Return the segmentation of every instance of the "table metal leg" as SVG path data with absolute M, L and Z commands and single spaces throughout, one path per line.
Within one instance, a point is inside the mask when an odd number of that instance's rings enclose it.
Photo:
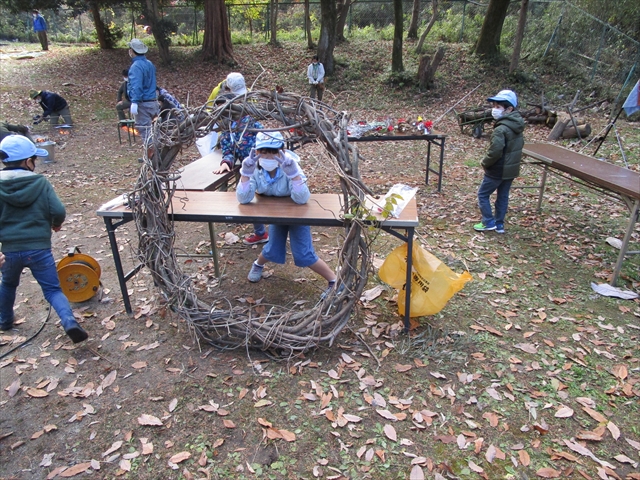
M 216 277 L 220 278 L 219 263 L 216 240 L 215 239 L 215 228 L 214 223 L 210 222 L 208 223 L 211 245 L 211 250 L 214 263 L 214 269 Z
M 410 328 L 410 309 L 411 295 L 412 273 L 413 242 L 415 228 L 407 228 L 407 269 L 406 274 L 405 297 L 405 304 L 404 327 L 405 333 L 409 334 Z
M 111 248 L 120 287 L 126 312 L 131 315 L 132 309 L 130 299 L 128 293 L 125 276 L 122 265 L 121 258 L 119 253 L 115 231 L 117 227 L 113 225 L 112 219 L 109 217 L 104 217 L 104 219 Z
M 546 185 L 546 181 L 548 172 L 548 167 L 544 165 L 539 188 L 539 193 L 537 209 L 538 213 L 541 209 L 542 202 L 544 190 Z
M 440 149 L 440 155 L 438 185 L 438 192 L 441 192 L 442 179 L 443 175 L 444 152 L 445 148 L 445 138 L 441 138 Z
M 614 270 L 611 280 L 610 285 L 615 287 L 622 267 L 623 262 L 627 253 L 629 241 L 633 233 L 636 222 L 637 222 L 640 211 L 640 199 L 637 199 L 633 204 L 627 230 L 624 237 L 622 244 Z

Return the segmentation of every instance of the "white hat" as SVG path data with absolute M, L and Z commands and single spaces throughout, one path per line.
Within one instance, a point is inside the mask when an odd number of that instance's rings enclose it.
M 137 54 L 141 54 L 139 55 L 145 54 L 148 50 L 148 46 L 141 41 L 141 40 L 134 38 L 128 44 L 128 46 Z
M 226 79 L 226 85 L 233 95 L 242 95 L 247 93 L 247 91 L 244 77 L 241 73 L 233 72 L 229 73 Z
M 498 94 L 494 96 L 487 99 L 489 101 L 494 101 L 498 102 L 503 101 L 509 102 L 514 108 L 517 107 L 518 102 L 517 101 L 517 96 L 513 91 L 509 90 L 501 90 Z
M 284 145 L 284 140 L 281 132 L 259 132 L 256 136 L 256 142 L 255 146 L 256 150 L 265 148 L 278 149 L 282 148 Z
M 0 150 L 3 154 L 2 159 L 4 163 L 24 160 L 30 158 L 35 155 L 41 157 L 45 157 L 49 154 L 46 150 L 37 148 L 29 139 L 21 135 L 11 135 L 4 138 L 0 143 Z

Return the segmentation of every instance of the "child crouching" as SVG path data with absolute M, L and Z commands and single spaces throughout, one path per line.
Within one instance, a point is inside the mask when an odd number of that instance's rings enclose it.
M 238 201 L 242 204 L 249 204 L 256 194 L 281 197 L 290 196 L 295 203 L 306 204 L 311 196 L 306 181 L 306 177 L 298 165 L 299 157 L 294 153 L 284 149 L 284 140 L 281 132 L 259 132 L 256 138 L 256 147 L 244 161 L 240 171 L 241 179 L 236 191 Z M 306 225 L 269 225 L 269 239 L 258 258 L 253 264 L 248 275 L 248 280 L 255 283 L 261 280 L 264 266 L 267 262 L 284 264 L 286 257 L 286 244 L 288 235 L 295 265 L 299 267 L 307 267 L 328 280 L 328 291 L 335 286 L 336 275 L 326 263 L 316 255 L 313 245 L 310 227 Z

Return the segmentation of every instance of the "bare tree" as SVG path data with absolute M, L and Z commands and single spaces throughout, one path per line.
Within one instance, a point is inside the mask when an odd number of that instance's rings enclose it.
M 432 0 L 432 16 L 425 30 L 422 34 L 416 48 L 416 52 L 421 54 L 423 46 L 425 40 L 428 34 L 435 23 L 438 13 L 438 0 Z
M 340 43 L 345 41 L 344 32 L 346 22 L 351 5 L 355 3 L 356 0 L 336 0 L 337 19 L 336 32 L 337 33 L 336 40 Z
M 226 10 L 224 0 L 205 0 L 204 4 L 205 24 L 202 54 L 204 59 L 211 60 L 220 63 L 227 61 L 234 62 L 233 51 Z
M 330 75 L 334 73 L 335 64 L 333 55 L 336 43 L 336 25 L 337 21 L 336 8 L 336 4 L 335 0 L 320 0 L 321 14 L 321 26 L 320 37 L 318 43 L 318 54 L 319 60 L 324 66 L 326 74 Z
M 392 51 L 392 72 L 396 73 L 404 71 L 402 54 L 403 36 L 403 15 L 402 0 L 393 0 L 394 14 L 394 35 Z
M 312 36 L 311 29 L 310 9 L 309 0 L 304 0 L 304 7 L 305 25 L 305 29 L 307 40 L 307 49 L 313 50 L 315 47 Z
M 503 26 L 509 5 L 510 0 L 490 0 L 480 33 L 474 51 L 477 55 L 488 58 L 496 56 L 499 52 L 500 46 L 500 39 Z
M 162 18 L 157 0 L 146 0 L 143 9 L 144 14 L 150 25 L 152 33 L 155 39 L 161 61 L 165 64 L 169 64 L 171 62 L 169 49 L 169 35 L 171 28 L 171 22 Z
M 420 8 L 420 0 L 413 0 L 412 13 L 410 23 L 407 34 L 407 39 L 414 39 L 414 40 L 418 38 L 418 31 Z
M 522 43 L 526 24 L 528 9 L 529 0 L 522 0 L 519 15 L 518 25 L 516 34 L 514 47 L 511 59 L 509 70 L 510 74 L 514 72 L 517 68 L 520 56 Z

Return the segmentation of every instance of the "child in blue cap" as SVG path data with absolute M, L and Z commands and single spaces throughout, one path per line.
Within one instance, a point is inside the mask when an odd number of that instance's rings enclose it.
M 474 226 L 475 231 L 494 231 L 501 234 L 505 233 L 504 224 L 509 201 L 509 193 L 513 180 L 519 176 L 522 151 L 524 143 L 523 134 L 525 124 L 521 114 L 515 109 L 518 103 L 516 94 L 510 90 L 502 90 L 496 95 L 487 99 L 492 104 L 492 115 L 495 120 L 495 124 L 487 153 L 481 162 L 484 170 L 484 177 L 478 192 L 478 203 L 483 220 Z M 494 215 L 490 201 L 490 196 L 497 191 Z
M 25 136 L 13 135 L 3 139 L 0 143 L 0 154 L 4 168 L 0 173 L 0 240 L 5 263 L 1 266 L 2 278 L 0 285 L 0 330 L 4 331 L 12 329 L 14 325 L 14 304 L 23 268 L 28 267 L 41 288 L 45 297 L 59 316 L 64 330 L 75 344 L 87 339 L 88 335 L 75 319 L 68 300 L 62 291 L 51 249 L 51 231 L 59 231 L 65 219 L 65 209 L 50 183 L 44 176 L 34 173 L 36 158 L 48 156 L 47 150 L 39 149 Z
M 299 204 L 305 204 L 311 196 L 306 182 L 306 177 L 298 165 L 299 158 L 295 153 L 284 149 L 284 140 L 281 132 L 259 132 L 256 137 L 256 147 L 242 163 L 240 172 L 241 178 L 236 191 L 238 201 L 242 204 L 250 203 L 256 194 L 271 196 L 290 196 L 293 201 Z M 311 231 L 309 225 L 269 225 L 269 239 L 258 258 L 253 264 L 248 275 L 248 280 L 255 283 L 261 280 L 264 266 L 268 261 L 285 264 L 287 235 L 288 236 L 295 265 L 299 267 L 308 267 L 326 279 L 328 283 L 327 291 L 335 287 L 336 276 L 332 269 L 321 259 L 317 256 L 313 246 Z

